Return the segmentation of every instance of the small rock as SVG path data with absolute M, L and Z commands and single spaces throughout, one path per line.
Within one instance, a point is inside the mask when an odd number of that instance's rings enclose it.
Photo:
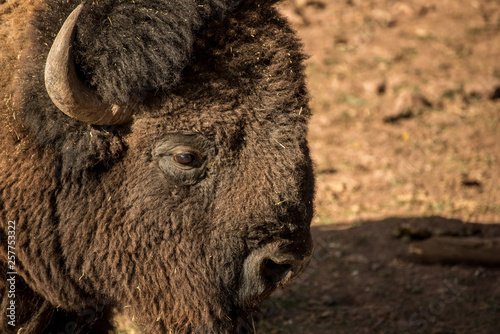
M 337 194 L 344 192 L 346 189 L 346 185 L 341 181 L 332 181 L 328 186 L 328 190 L 329 190 L 334 193 Z
M 303 8 L 307 6 L 309 2 L 309 0 L 293 0 L 293 4 L 295 7 L 296 8 Z
M 361 210 L 361 206 L 359 204 L 355 204 L 350 207 L 350 211 L 353 213 L 359 213 Z
M 383 95 L 386 91 L 386 85 L 385 80 L 381 79 L 377 79 L 375 80 L 362 82 L 364 83 L 362 85 L 364 90 L 367 94 L 374 96 L 379 95 Z
M 427 14 L 431 12 L 436 11 L 436 7 L 435 5 L 432 5 L 428 6 L 423 6 L 419 9 L 418 14 L 418 15 L 422 17 L 427 15 Z
M 327 306 L 334 306 L 339 304 L 339 300 L 333 297 L 328 295 L 325 295 L 321 297 L 321 299 L 322 303 Z
M 372 19 L 381 25 L 387 27 L 392 27 L 396 25 L 397 21 L 394 16 L 389 11 L 376 8 L 372 10 L 371 15 L 370 15 Z
M 397 201 L 400 202 L 404 203 L 411 202 L 414 198 L 414 197 L 413 193 L 403 193 L 405 194 L 400 194 L 396 196 Z
M 394 237 L 401 238 L 405 236 L 409 236 L 411 239 L 422 240 L 422 239 L 426 239 L 432 236 L 432 231 L 431 231 L 424 226 L 415 226 L 411 224 L 405 223 L 401 223 L 398 227 L 393 233 Z
M 496 99 L 500 98 L 500 80 L 492 77 L 481 77 L 474 80 L 470 81 L 465 84 L 464 91 L 466 97 L 472 97 L 483 98 Z
M 396 2 L 394 6 L 391 8 L 391 12 L 395 15 L 400 16 L 402 15 L 407 16 L 411 16 L 415 15 L 415 10 L 409 5 L 403 2 Z
M 327 310 L 323 312 L 318 316 L 321 318 L 327 318 L 332 316 L 333 314 L 334 313 L 330 310 Z
M 432 107 L 432 103 L 425 97 L 423 95 L 409 92 L 403 92 L 396 98 L 392 112 L 391 112 L 384 117 L 384 121 L 387 123 L 394 123 L 402 119 L 410 118 L 420 113 L 424 110 L 428 108 Z
M 421 28 L 416 28 L 415 31 L 416 36 L 420 38 L 429 38 L 430 34 L 427 29 Z
M 344 260 L 350 263 L 361 264 L 365 264 L 369 263 L 369 259 L 365 256 L 361 254 L 352 254 L 345 256 Z
M 498 86 L 497 86 L 493 92 L 489 97 L 492 101 L 493 100 L 500 99 L 500 85 Z

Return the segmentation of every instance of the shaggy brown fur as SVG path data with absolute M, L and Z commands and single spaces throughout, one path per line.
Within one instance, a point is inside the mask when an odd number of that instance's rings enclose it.
M 21 327 L 28 333 L 68 331 L 68 325 L 76 332 L 105 332 L 112 308 L 128 314 L 147 333 L 229 333 L 237 327 L 238 319 L 269 293 L 257 290 L 253 296 L 242 294 L 242 265 L 251 252 L 272 242 L 291 241 L 298 244 L 308 243 L 314 184 L 306 137 L 309 112 L 300 47 L 292 30 L 272 6 L 275 1 L 150 1 L 105 0 L 85 3 L 85 10 L 78 22 L 74 45 L 79 73 L 105 100 L 117 102 L 140 96 L 143 100 L 130 123 L 120 126 L 93 126 L 70 118 L 56 109 L 45 91 L 43 77 L 45 59 L 58 29 L 79 1 L 46 0 L 29 4 L 13 1 L 0 3 L 0 43 L 0 64 L 4 75 L 0 79 L 1 112 L 0 191 L 0 218 L 4 239 L 8 220 L 16 220 L 16 248 L 18 280 L 16 329 L 8 325 L 4 316 L 0 321 L 0 332 L 15 332 Z M 180 143 L 190 148 L 202 163 L 187 171 L 174 166 L 168 149 Z M 8 302 L 3 268 L 0 277 L 2 311 Z M 5 269 L 6 248 L 2 242 L 0 259 Z

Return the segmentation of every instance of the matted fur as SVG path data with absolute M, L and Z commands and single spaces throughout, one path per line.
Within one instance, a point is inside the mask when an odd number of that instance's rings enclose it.
M 85 7 L 78 24 L 76 55 L 77 60 L 92 85 L 96 87 L 99 94 L 107 101 L 113 103 L 128 102 L 132 95 L 139 94 L 145 89 L 169 89 L 178 83 L 182 71 L 190 59 L 196 34 L 205 21 L 221 19 L 232 11 L 239 4 L 239 0 L 200 0 L 196 1 L 174 0 L 138 0 L 130 1 L 100 0 Z
M 0 216 L 3 232 L 9 219 L 16 219 L 17 268 L 20 286 L 25 286 L 16 297 L 19 302 L 18 326 L 32 331 L 63 331 L 68 322 L 74 322 L 79 332 L 104 333 L 111 309 L 127 314 L 147 333 L 228 333 L 234 329 L 240 317 L 260 300 L 239 300 L 242 263 L 250 252 L 267 243 L 282 240 L 305 242 L 309 236 L 314 184 L 306 137 L 310 113 L 303 74 L 303 56 L 294 33 L 273 7 L 274 1 L 124 1 L 111 0 L 88 2 L 79 21 L 74 45 L 79 75 L 107 101 L 124 101 L 140 95 L 144 100 L 130 123 L 120 126 L 94 126 L 73 120 L 56 109 L 44 89 L 43 72 L 45 59 L 54 37 L 65 19 L 79 2 L 49 0 L 28 6 L 14 2 L 0 4 L 0 36 L 8 41 L 8 47 L 0 51 L 0 60 L 7 78 L 0 81 L 0 92 L 3 102 L 0 116 L 2 120 L 0 162 Z M 154 146 L 179 133 L 203 138 L 211 148 L 207 172 L 195 184 L 184 185 L 161 172 L 151 153 Z M 3 316 L 0 325 L 1 332 L 11 330 Z M 8 301 L 2 285 L 2 307 Z M 7 257 L 2 246 L 0 257 L 3 263 Z

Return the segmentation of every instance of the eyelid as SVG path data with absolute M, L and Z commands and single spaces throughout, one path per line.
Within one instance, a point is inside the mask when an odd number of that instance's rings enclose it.
M 182 154 L 191 154 L 195 156 L 196 157 L 200 157 L 202 156 L 201 152 L 196 149 L 192 147 L 184 146 L 173 146 L 170 148 L 160 146 L 160 147 L 155 148 L 153 151 L 153 156 L 156 157 L 172 156 Z
M 201 154 L 201 151 L 197 148 L 193 146 L 183 145 L 175 145 L 168 149 L 167 150 L 168 153 L 173 154 L 180 154 L 184 153 L 188 154 L 199 155 Z

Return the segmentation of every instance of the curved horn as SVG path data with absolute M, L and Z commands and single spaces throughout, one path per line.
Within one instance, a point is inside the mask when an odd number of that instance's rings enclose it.
M 67 115 L 78 120 L 92 124 L 99 125 L 112 125 L 123 124 L 130 120 L 134 105 L 125 105 L 105 104 L 97 94 L 78 79 L 76 72 L 71 50 L 71 46 L 74 36 L 74 28 L 78 17 L 84 5 L 80 4 L 67 18 L 56 37 L 48 55 L 45 68 L 45 83 L 46 89 L 53 103 L 63 112 Z

